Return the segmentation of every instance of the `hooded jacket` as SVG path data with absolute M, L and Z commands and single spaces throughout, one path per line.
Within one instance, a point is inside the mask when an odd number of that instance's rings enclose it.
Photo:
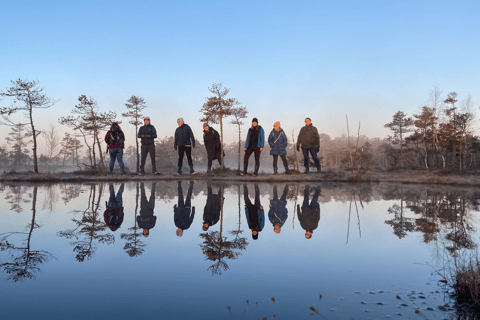
M 195 139 L 193 133 L 191 129 L 188 125 L 184 123 L 176 129 L 175 134 L 175 139 L 174 146 L 175 150 L 178 146 L 190 146 L 195 147 Z
M 318 224 L 320 220 L 320 207 L 318 203 L 314 204 L 316 205 L 310 206 L 306 206 L 302 207 L 303 213 L 300 209 L 300 205 L 297 205 L 298 217 L 298 219 L 302 228 L 306 231 L 307 231 L 313 232 L 318 226 Z
M 221 145 L 219 133 L 211 127 L 210 126 L 208 131 L 204 131 L 203 135 L 203 139 L 205 147 L 207 152 L 208 158 L 210 160 L 220 159 L 221 157 Z
M 297 147 L 301 146 L 304 149 L 310 149 L 319 148 L 320 146 L 320 139 L 319 134 L 317 128 L 311 124 L 308 126 L 304 126 L 300 131 L 297 142 Z
M 155 128 L 150 121 L 148 125 L 144 125 L 139 129 L 138 134 L 138 138 L 141 138 L 141 144 L 146 146 L 155 144 L 154 143 L 154 139 L 157 138 L 157 134 Z M 146 135 L 145 138 L 141 136 Z
M 108 145 L 108 149 L 122 148 L 123 150 L 124 146 L 125 136 L 118 123 L 114 123 L 110 128 L 110 130 L 106 133 L 105 137 L 105 141 Z M 113 127 L 117 124 L 117 128 Z
M 264 136 L 264 131 L 262 127 L 258 125 L 255 127 L 251 126 L 248 132 L 245 144 L 245 148 L 248 148 L 249 146 L 250 135 L 257 134 L 258 134 L 258 138 L 257 147 L 259 148 L 263 148 L 264 146 L 265 139 Z M 254 132 L 254 130 L 259 130 L 258 132 Z
M 208 223 L 209 227 L 214 225 L 219 221 L 220 217 L 221 205 L 222 195 L 219 191 L 219 194 L 213 194 L 212 188 L 210 186 L 208 189 L 207 202 L 204 208 L 204 212 L 203 217 L 204 223 Z
M 288 144 L 288 140 L 282 128 L 281 130 L 281 127 L 279 131 L 276 131 L 274 128 L 269 135 L 268 139 L 268 143 L 271 147 L 270 151 L 270 155 L 286 155 L 287 153 L 286 148 Z
M 274 200 L 270 200 L 270 211 L 269 209 L 268 217 L 273 226 L 278 225 L 283 226 L 283 225 L 288 217 L 288 211 L 286 207 L 287 205 L 287 201 L 283 200 L 276 199 Z

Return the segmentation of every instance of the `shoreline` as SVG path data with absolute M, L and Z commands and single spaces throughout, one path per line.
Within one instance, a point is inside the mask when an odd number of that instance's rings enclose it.
M 287 175 L 283 173 L 277 175 L 261 173 L 257 176 L 248 175 L 246 176 L 241 176 L 232 171 L 225 173 L 198 173 L 193 175 L 189 174 L 176 175 L 172 173 L 162 174 L 158 175 L 148 174 L 140 176 L 133 173 L 128 173 L 125 175 L 118 173 L 109 174 L 97 173 L 75 173 L 59 172 L 55 173 L 45 172 L 36 174 L 32 172 L 14 173 L 4 173 L 0 175 L 0 182 L 58 183 L 71 182 L 104 182 L 137 181 L 147 181 L 206 180 L 210 181 L 247 182 L 344 182 L 348 183 L 357 182 L 379 183 L 382 182 L 412 184 L 428 184 L 474 186 L 480 185 L 480 175 L 472 173 L 464 174 L 443 173 L 439 172 L 412 170 L 404 170 L 392 172 L 385 172 L 369 171 L 361 173 L 353 172 L 328 170 L 323 172 L 306 174 L 302 173 Z

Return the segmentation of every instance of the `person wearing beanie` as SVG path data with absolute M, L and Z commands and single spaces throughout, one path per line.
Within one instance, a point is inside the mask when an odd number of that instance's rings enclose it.
M 137 222 L 139 227 L 143 229 L 143 233 L 144 237 L 149 237 L 149 230 L 155 226 L 157 217 L 154 214 L 155 203 L 155 199 L 156 183 L 152 183 L 151 191 L 149 200 L 147 200 L 144 183 L 142 182 L 140 186 L 141 197 L 140 208 L 140 214 L 137 218 Z
M 281 127 L 280 122 L 276 121 L 274 125 L 274 128 L 269 135 L 268 139 L 268 143 L 270 146 L 270 153 L 273 157 L 273 164 L 274 174 L 278 174 L 278 169 L 277 165 L 278 161 L 278 157 L 280 156 L 284 165 L 286 174 L 290 174 L 290 170 L 289 170 L 286 156 L 287 154 L 286 148 L 288 144 L 288 140 L 285 133 Z
M 144 169 L 147 156 L 148 152 L 150 155 L 152 170 L 153 174 L 157 175 L 158 173 L 156 170 L 155 152 L 155 148 L 154 139 L 157 138 L 156 128 L 151 124 L 150 117 L 144 117 L 144 126 L 140 127 L 138 134 L 138 138 L 141 138 L 141 162 L 139 175 L 144 175 L 145 173 Z
M 189 228 L 193 221 L 195 214 L 195 207 L 191 205 L 191 200 L 193 189 L 194 182 L 190 180 L 190 183 L 187 195 L 185 202 L 184 202 L 182 186 L 182 181 L 177 181 L 178 185 L 178 207 L 176 203 L 174 206 L 174 223 L 177 228 L 176 235 L 180 237 L 183 235 L 183 231 Z
M 177 121 L 178 127 L 175 132 L 174 149 L 178 151 L 178 166 L 177 175 L 182 174 L 182 166 L 185 153 L 190 167 L 190 174 L 196 174 L 193 167 L 193 163 L 191 155 L 192 148 L 195 148 L 195 139 L 192 131 L 190 127 L 184 123 L 184 118 L 178 118 Z
M 255 156 L 255 167 L 253 175 L 257 177 L 260 163 L 260 155 L 263 150 L 264 146 L 264 131 L 262 127 L 258 125 L 258 119 L 253 117 L 252 121 L 252 125 L 249 129 L 246 140 L 245 145 L 244 165 L 244 169 L 241 175 L 246 175 L 247 173 L 249 158 L 253 152 Z
M 106 209 L 104 213 L 104 220 L 110 229 L 110 230 L 115 231 L 120 228 L 120 227 L 123 222 L 124 218 L 124 212 L 122 196 L 124 190 L 124 186 L 123 182 L 118 190 L 116 196 L 115 193 L 114 188 L 112 184 L 109 185 L 109 189 L 110 195 L 109 200 L 106 204 Z
M 213 160 L 217 159 L 221 167 L 222 164 L 221 161 L 221 143 L 219 133 L 214 129 L 207 124 L 209 123 L 204 123 L 203 128 L 204 132 L 203 133 L 203 138 L 205 147 L 208 157 L 208 161 L 207 174 L 211 171 Z
M 319 152 L 320 144 L 320 137 L 317 128 L 313 126 L 310 118 L 305 118 L 305 125 L 300 131 L 297 141 L 297 146 L 296 144 L 297 151 L 300 151 L 300 146 L 301 146 L 304 158 L 305 173 L 309 173 L 309 153 L 311 154 L 316 166 L 318 173 L 321 169 L 320 161 L 317 154 Z
M 209 227 L 215 225 L 219 221 L 222 204 L 223 193 L 222 192 L 222 188 L 219 188 L 218 193 L 214 195 L 212 188 L 210 184 L 208 184 L 208 190 L 206 204 L 204 208 L 203 221 L 202 231 L 208 231 Z
M 301 209 L 299 204 L 297 205 L 298 219 L 302 228 L 306 231 L 305 236 L 306 239 L 311 239 L 313 232 L 318 226 L 320 219 L 320 206 L 318 202 L 318 198 L 321 191 L 320 187 L 315 188 L 315 193 L 309 205 L 309 198 L 310 188 L 307 184 L 304 191 L 304 199 Z
M 263 230 L 265 222 L 265 218 L 264 209 L 260 202 L 260 193 L 259 188 L 257 184 L 255 184 L 255 194 L 254 203 L 251 202 L 248 196 L 248 189 L 246 185 L 244 185 L 244 190 L 245 212 L 246 218 L 248 226 L 252 233 L 252 239 L 257 241 L 259 232 Z
M 116 160 L 117 160 L 123 175 L 125 174 L 125 168 L 123 160 L 123 153 L 125 138 L 124 134 L 117 122 L 115 122 L 111 125 L 110 129 L 106 134 L 104 139 L 108 146 L 107 147 L 110 157 L 109 169 L 110 173 L 113 173 L 114 165 Z

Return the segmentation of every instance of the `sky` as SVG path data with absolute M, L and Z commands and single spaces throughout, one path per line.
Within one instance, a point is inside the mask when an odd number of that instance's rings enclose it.
M 126 145 L 134 145 L 134 129 L 120 113 L 126 112 L 125 102 L 133 95 L 143 97 L 149 106 L 143 113 L 151 117 L 159 137 L 172 136 L 177 125 L 176 121 L 180 116 L 190 125 L 197 139 L 201 140 L 202 126 L 200 110 L 214 82 L 231 89 L 228 97 L 236 98 L 250 111 L 242 130 L 245 135 L 253 117 L 257 117 L 268 135 L 275 121 L 280 121 L 288 136 L 297 135 L 307 116 L 320 131 L 334 137 L 346 133 L 345 115 L 348 115 L 351 135 L 361 126 L 360 133 L 370 137 L 385 137 L 390 133 L 384 126 L 399 109 L 411 116 L 428 102 L 429 92 L 436 84 L 445 94 L 456 90 L 460 101 L 470 95 L 477 111 L 480 98 L 480 1 L 176 1 L 26 1 L 3 2 L 0 14 L 0 90 L 4 91 L 14 79 L 37 80 L 46 94 L 58 102 L 50 109 L 35 111 L 34 120 L 39 128 L 46 129 L 48 122 L 56 123 L 61 133 L 70 130 L 58 124 L 58 117 L 69 115 L 81 94 L 97 100 L 100 111 L 115 110 L 127 136 Z M 237 129 L 227 118 L 224 131 L 227 144 L 236 141 Z M 0 125 L 0 134 L 5 137 L 10 128 Z M 4 98 L 0 106 L 7 106 L 11 102 Z M 22 121 L 21 116 L 15 116 L 14 121 Z

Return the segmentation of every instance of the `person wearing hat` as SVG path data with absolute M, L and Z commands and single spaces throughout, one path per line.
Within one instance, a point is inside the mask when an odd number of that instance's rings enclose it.
M 310 118 L 305 118 L 305 125 L 300 131 L 297 142 L 297 151 L 300 151 L 300 145 L 303 153 L 304 161 L 305 173 L 309 173 L 309 153 L 311 154 L 316 166 L 318 172 L 322 171 L 321 170 L 320 162 L 317 153 L 319 152 L 320 142 L 320 137 L 317 128 L 313 126 Z
M 252 125 L 249 129 L 246 140 L 245 145 L 244 166 L 244 170 L 241 174 L 246 176 L 248 167 L 248 160 L 253 152 L 255 156 L 255 167 L 253 175 L 257 177 L 260 163 L 260 155 L 263 150 L 264 146 L 264 131 L 262 127 L 258 125 L 258 119 L 253 117 Z
M 262 231 L 264 227 L 265 222 L 265 218 L 264 209 L 260 202 L 260 193 L 259 188 L 257 184 L 255 184 L 255 194 L 254 203 L 251 202 L 248 196 L 248 189 L 246 185 L 244 185 L 244 190 L 245 212 L 246 218 L 248 226 L 252 233 L 252 239 L 257 241 L 258 237 L 258 233 Z
M 270 146 L 270 153 L 273 157 L 273 164 L 274 174 L 278 174 L 278 169 L 277 165 L 279 155 L 282 160 L 285 170 L 286 174 L 290 174 L 290 170 L 289 170 L 286 156 L 287 154 L 286 148 L 288 144 L 288 140 L 285 133 L 281 127 L 280 122 L 274 122 L 274 127 L 269 135 L 268 139 L 268 143 Z
M 190 174 L 196 174 L 193 167 L 193 163 L 191 155 L 192 148 L 195 148 L 195 139 L 192 131 L 190 127 L 186 124 L 184 122 L 183 118 L 178 118 L 177 123 L 179 127 L 176 129 L 175 134 L 174 149 L 177 150 L 178 148 L 178 166 L 177 175 L 182 174 L 182 167 L 185 153 L 190 167 Z
M 141 162 L 140 171 L 139 175 L 144 175 L 146 171 L 144 171 L 147 154 L 150 153 L 152 169 L 153 174 L 157 175 L 158 173 L 156 169 L 155 154 L 155 147 L 154 140 L 157 136 L 156 129 L 151 123 L 150 117 L 144 117 L 144 126 L 140 127 L 138 134 L 138 138 L 141 138 Z
M 208 231 L 209 227 L 215 225 L 219 221 L 222 204 L 222 196 L 223 198 L 222 188 L 219 188 L 218 194 L 214 194 L 211 186 L 208 183 L 208 190 L 206 204 L 204 208 L 203 221 L 202 231 Z
M 280 234 L 281 228 L 284 224 L 288 217 L 287 202 L 286 200 L 288 192 L 288 187 L 289 186 L 285 185 L 282 196 L 278 200 L 278 191 L 276 185 L 273 189 L 273 200 L 270 200 L 270 209 L 268 215 L 268 217 L 274 228 L 274 233 Z
M 124 184 L 122 183 L 115 196 L 114 188 L 112 184 L 109 185 L 109 189 L 110 195 L 109 200 L 106 204 L 106 209 L 104 213 L 104 221 L 112 231 L 116 231 L 120 227 L 123 222 L 124 218 L 124 213 L 123 202 L 122 197 L 124 189 Z
M 109 131 L 105 134 L 105 141 L 108 145 L 107 148 L 109 152 L 110 158 L 110 162 L 109 167 L 110 173 L 113 173 L 114 165 L 116 160 L 117 160 L 123 175 L 125 172 L 125 168 L 123 160 L 123 153 L 125 137 L 123 132 L 117 122 L 114 122 L 111 126 Z
M 142 182 L 140 186 L 141 195 L 140 210 L 140 214 L 137 218 L 137 222 L 139 227 L 143 229 L 143 233 L 144 237 L 149 237 L 149 230 L 155 226 L 157 217 L 154 214 L 155 202 L 155 198 L 156 182 L 152 183 L 151 191 L 149 200 L 147 200 L 146 196 L 144 183 Z
M 321 191 L 320 187 L 315 188 L 315 193 L 309 205 L 309 198 L 310 188 L 307 184 L 304 191 L 304 200 L 300 211 L 300 205 L 297 205 L 298 219 L 302 228 L 306 231 L 305 236 L 306 239 L 311 239 L 313 232 L 318 226 L 320 219 L 320 206 L 318 202 L 318 198 Z
M 209 123 L 204 123 L 203 128 L 204 132 L 203 133 L 203 138 L 205 147 L 208 157 L 208 161 L 207 174 L 211 171 L 213 160 L 217 159 L 221 167 L 222 164 L 221 161 L 221 143 L 219 133 L 214 129 L 207 124 Z
M 191 205 L 191 200 L 193 189 L 194 182 L 190 180 L 190 184 L 185 202 L 184 202 L 182 186 L 182 181 L 177 181 L 178 185 L 178 207 L 176 203 L 174 206 L 174 221 L 177 228 L 176 235 L 180 237 L 183 235 L 183 231 L 189 228 L 193 221 L 195 214 L 195 207 Z

